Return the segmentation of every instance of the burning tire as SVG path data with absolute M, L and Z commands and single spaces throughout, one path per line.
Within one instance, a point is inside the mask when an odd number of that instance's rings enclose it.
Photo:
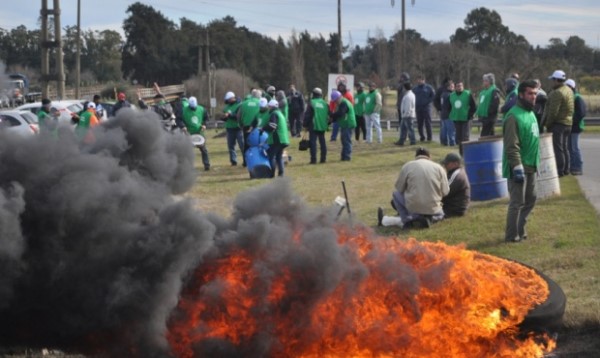
M 520 263 L 522 265 L 533 269 L 539 276 L 545 280 L 548 285 L 549 293 L 546 301 L 532 309 L 526 316 L 520 327 L 523 330 L 544 330 L 554 328 L 556 328 L 561 325 L 566 306 L 566 297 L 560 286 L 546 275 L 533 267 Z

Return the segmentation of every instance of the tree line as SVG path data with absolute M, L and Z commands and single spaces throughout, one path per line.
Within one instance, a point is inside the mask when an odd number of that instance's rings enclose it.
M 182 17 L 177 24 L 151 6 L 138 2 L 128 7 L 123 25 L 125 39 L 115 30 L 83 31 L 81 39 L 81 57 L 82 81 L 87 83 L 124 82 L 149 85 L 155 82 L 162 84 L 180 83 L 196 75 L 203 67 L 202 50 L 208 47 L 210 60 L 216 69 L 232 69 L 262 87 L 268 84 L 287 89 L 289 83 L 306 92 L 315 87 L 327 88 L 327 74 L 337 72 L 338 34 L 334 33 L 314 36 L 307 31 L 294 33 L 289 39 L 267 37 L 237 24 L 234 18 L 228 16 L 203 24 Z M 466 16 L 463 27 L 459 28 L 445 42 L 430 42 L 415 30 L 407 29 L 405 49 L 407 56 L 405 63 L 400 63 L 404 35 L 401 30 L 388 37 L 378 28 L 364 46 L 343 47 L 345 55 L 343 60 L 344 72 L 354 74 L 357 80 L 375 81 L 381 87 L 396 87 L 400 73 L 423 74 L 431 84 L 438 85 L 446 78 L 462 79 L 468 87 L 479 88 L 482 73 L 493 72 L 499 80 L 516 71 L 524 78 L 546 78 L 554 69 L 561 68 L 578 81 L 588 93 L 600 92 L 600 51 L 592 49 L 577 34 L 565 39 L 551 38 L 545 47 L 533 46 L 521 35 L 516 34 L 503 24 L 500 15 L 495 11 L 483 7 L 473 10 Z M 40 70 L 40 30 L 20 26 L 9 31 L 0 29 L 0 59 L 9 71 L 26 73 L 35 80 Z M 68 86 L 74 83 L 77 39 L 75 26 L 67 26 L 63 32 L 64 63 Z

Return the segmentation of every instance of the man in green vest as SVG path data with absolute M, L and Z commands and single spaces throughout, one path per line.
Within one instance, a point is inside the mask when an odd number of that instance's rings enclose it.
M 505 242 L 516 242 L 527 239 L 527 234 L 525 228 L 528 216 L 534 208 L 536 201 L 536 180 L 535 176 L 540 163 L 539 129 L 534 111 L 535 100 L 537 93 L 537 85 L 535 81 L 529 80 L 521 83 L 518 88 L 518 98 L 517 103 L 506 115 L 503 122 L 503 148 L 502 169 L 503 177 L 507 179 L 509 195 L 510 196 L 507 214 L 505 237 Z
M 235 148 L 235 144 L 237 143 L 242 152 L 244 147 L 243 140 L 243 134 L 237 118 L 237 112 L 240 106 L 240 102 L 233 92 L 229 91 L 224 96 L 225 105 L 223 112 L 222 120 L 225 121 L 225 127 L 227 135 L 227 144 L 231 166 L 237 166 L 237 154 Z
M 331 99 L 334 103 L 335 109 L 330 115 L 333 121 L 338 123 L 340 131 L 342 147 L 341 152 L 341 161 L 350 161 L 352 152 L 352 133 L 356 125 L 356 119 L 353 105 L 347 98 L 343 97 L 341 91 L 333 90 L 331 95 Z
M 322 97 L 322 90 L 318 87 L 313 89 L 312 93 L 312 97 L 306 110 L 304 121 L 304 127 L 309 131 L 310 153 L 310 160 L 309 164 L 316 164 L 317 140 L 319 141 L 320 153 L 320 163 L 326 163 L 327 150 L 325 133 L 328 129 L 328 114 L 329 116 L 328 104 Z
M 495 86 L 495 77 L 493 73 L 488 73 L 483 75 L 483 88 L 479 94 L 479 102 L 476 114 L 481 122 L 482 126 L 480 137 L 491 136 L 495 135 L 495 126 L 498 114 L 500 99 L 499 89 Z
M 247 139 L 250 132 L 252 128 L 252 123 L 258 113 L 260 109 L 259 104 L 260 99 L 262 95 L 262 91 L 258 89 L 253 89 L 250 94 L 241 104 L 237 113 L 237 117 L 240 124 L 242 128 L 243 134 L 243 140 L 244 144 L 243 151 L 244 156 L 243 162 L 243 166 L 246 166 L 245 158 L 245 154 L 249 147 L 247 143 Z
M 52 131 L 56 125 L 53 121 L 51 114 L 50 116 L 51 108 L 51 102 L 48 98 L 44 98 L 41 103 L 42 105 L 39 111 L 37 112 L 38 124 L 41 133 L 47 133 Z
M 278 176 L 283 176 L 285 168 L 283 158 L 283 151 L 290 144 L 287 122 L 281 111 L 278 108 L 279 104 L 276 99 L 273 99 L 268 102 L 269 111 L 270 115 L 268 123 L 262 129 L 270 134 L 267 141 L 269 148 L 267 152 L 271 164 L 272 172 L 271 177 L 274 177 L 276 166 L 278 171 Z
M 205 132 L 206 124 L 209 119 L 208 114 L 204 107 L 198 104 L 196 97 L 190 97 L 187 101 L 187 105 L 183 107 L 182 113 L 183 125 L 182 130 L 191 135 L 197 134 L 203 136 L 206 140 Z M 210 163 L 208 151 L 206 147 L 206 141 L 202 145 L 197 146 L 201 153 L 203 165 L 206 171 L 210 170 Z
M 377 89 L 377 86 L 375 82 L 369 82 L 369 91 L 366 95 L 365 100 L 365 110 L 364 114 L 365 118 L 367 135 L 366 136 L 366 143 L 372 143 L 373 131 L 373 127 L 375 127 L 377 134 L 377 139 L 378 143 L 382 143 L 382 133 L 380 121 L 380 114 L 382 107 L 382 99 L 381 95 Z
M 455 83 L 455 90 L 449 97 L 451 108 L 449 117 L 453 121 L 456 131 L 455 130 L 456 141 L 459 145 L 459 151 L 462 156 L 463 154 L 462 141 L 470 141 L 471 120 L 477 108 L 476 104 L 469 90 L 465 90 L 463 82 L 460 80 Z
M 361 81 L 356 86 L 357 92 L 355 96 L 355 100 L 354 107 L 357 125 L 355 129 L 355 139 L 357 143 L 359 141 L 361 132 L 363 136 L 363 141 L 366 141 L 367 136 L 366 127 L 366 121 L 364 117 L 365 105 L 365 100 L 367 95 L 364 90 L 364 85 Z

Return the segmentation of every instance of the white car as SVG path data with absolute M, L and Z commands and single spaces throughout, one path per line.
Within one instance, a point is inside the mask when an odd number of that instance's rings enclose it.
M 0 111 L 0 130 L 7 130 L 23 136 L 29 136 L 34 135 L 39 133 L 39 129 L 37 121 L 37 117 L 30 112 L 23 112 L 16 110 L 9 110 L 5 111 Z
M 51 111 L 54 109 L 59 111 L 60 114 L 58 118 L 60 123 L 67 123 L 71 124 L 72 114 L 76 114 L 83 110 L 83 107 L 80 101 L 74 100 L 65 100 L 61 101 L 51 101 Z M 26 110 L 31 112 L 37 115 L 37 112 L 42 108 L 41 102 L 25 104 L 16 108 L 18 110 Z

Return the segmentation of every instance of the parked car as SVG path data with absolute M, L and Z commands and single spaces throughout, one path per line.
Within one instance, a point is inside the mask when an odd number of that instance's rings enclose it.
M 0 130 L 7 130 L 23 136 L 29 136 L 34 135 L 39 133 L 39 129 L 37 121 L 37 117 L 30 112 L 23 112 L 16 110 L 9 110 L 5 111 L 0 111 Z
M 82 110 L 83 106 L 80 101 L 76 100 L 65 100 L 61 101 L 51 101 L 51 110 L 58 110 L 60 114 L 58 118 L 60 123 L 71 123 L 72 114 L 76 114 Z M 37 112 L 42 108 L 41 102 L 36 102 L 23 105 L 16 108 L 18 110 L 26 110 L 31 112 L 37 115 Z

